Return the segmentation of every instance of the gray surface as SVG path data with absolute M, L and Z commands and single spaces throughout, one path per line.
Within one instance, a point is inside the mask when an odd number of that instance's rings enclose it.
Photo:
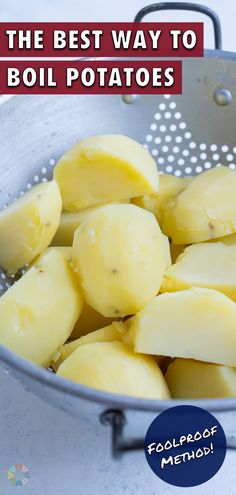
M 60 411 L 53 408 L 39 399 L 24 391 L 22 387 L 0 369 L 0 415 L 1 419 L 0 428 L 1 449 L 0 460 L 0 492 L 5 495 L 14 495 L 19 492 L 26 495 L 138 495 L 187 494 L 186 489 L 174 488 L 157 479 L 147 465 L 142 452 L 129 455 L 119 462 L 110 460 L 109 441 L 109 432 L 106 428 L 77 420 Z M 236 455 L 229 452 L 221 470 L 212 480 L 200 487 L 191 488 L 191 494 L 202 495 L 220 494 L 235 495 L 235 463 Z M 30 470 L 30 480 L 26 486 L 19 488 L 12 485 L 7 478 L 7 470 L 13 463 L 25 463 Z

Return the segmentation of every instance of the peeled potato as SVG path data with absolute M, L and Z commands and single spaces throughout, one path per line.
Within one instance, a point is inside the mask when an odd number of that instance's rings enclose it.
M 111 205 L 100 208 L 89 216 L 85 222 L 75 231 L 72 253 L 73 265 L 79 276 L 81 286 L 86 302 L 104 316 L 109 317 L 120 317 L 135 313 L 145 305 L 158 291 L 163 280 L 165 270 L 170 258 L 168 241 L 164 237 L 155 218 L 151 213 L 132 205 L 123 205 Z
M 87 335 L 83 336 L 60 347 L 53 357 L 51 364 L 54 370 L 57 370 L 64 360 L 76 350 L 79 346 L 99 342 L 110 342 L 117 341 L 121 340 L 123 336 L 127 329 L 124 323 L 120 322 L 114 322 L 114 323 L 103 328 L 101 328 Z
M 62 254 L 66 261 L 71 262 L 72 251 L 71 247 L 67 246 L 51 246 L 53 247 L 49 247 L 42 253 L 37 257 L 33 261 L 30 266 L 32 266 L 39 262 L 45 255 L 46 254 L 52 251 L 56 251 L 55 250 Z
M 94 331 L 112 323 L 114 320 L 114 318 L 107 318 L 102 315 L 95 310 L 85 302 L 84 302 L 82 310 L 80 315 L 74 327 L 70 337 L 76 339 L 84 335 Z M 31 266 L 39 262 L 42 257 L 47 253 L 53 250 L 59 251 L 67 261 L 71 264 L 72 248 L 68 246 L 54 246 L 48 248 L 32 262 Z
M 232 233 L 234 234 L 231 234 L 221 237 L 210 240 L 209 242 L 213 243 L 218 242 L 223 242 L 224 244 L 231 245 L 236 245 L 236 233 Z
M 134 347 L 133 342 L 133 336 L 130 331 L 130 328 L 134 320 L 135 316 L 135 315 L 128 317 L 123 320 L 126 328 L 126 331 L 122 337 L 122 341 L 127 344 L 133 347 Z
M 105 205 L 101 205 L 92 207 L 76 212 L 71 213 L 63 211 L 61 215 L 60 223 L 55 235 L 50 245 L 57 246 L 72 246 L 73 242 L 74 232 L 82 223 L 88 216 L 91 212 L 95 211 L 99 207 L 103 206 Z M 128 203 L 131 202 L 127 199 L 122 202 Z
M 236 304 L 224 295 L 216 291 L 208 289 L 193 288 L 184 291 L 163 294 L 152 299 L 143 310 L 136 315 L 128 331 L 133 338 L 134 348 L 136 352 L 174 357 L 188 358 L 232 366 L 236 366 Z
M 165 213 L 163 228 L 164 233 L 170 237 L 175 244 L 189 244 L 204 241 L 226 235 L 230 234 L 236 231 L 236 171 L 226 167 L 221 166 L 212 169 L 202 174 L 195 177 L 192 181 L 168 206 Z
M 74 351 L 60 366 L 57 373 L 60 376 L 87 386 L 109 392 L 145 398 L 166 399 L 170 398 L 168 389 L 163 376 L 158 366 L 153 358 L 149 356 L 139 356 L 134 354 L 130 347 L 120 342 L 107 342 L 105 343 L 95 343 L 81 346 Z
M 180 244 L 176 245 L 172 243 L 170 243 L 170 251 L 172 263 L 175 263 L 177 259 L 183 252 L 187 246 L 188 245 Z
M 223 293 L 227 296 L 236 301 L 236 249 L 234 245 L 228 245 L 221 242 L 215 243 L 200 243 L 187 247 L 177 260 L 176 263 L 167 269 L 161 290 L 163 292 L 172 292 L 193 287 L 203 287 L 217 290 Z
M 88 334 L 111 324 L 116 318 L 109 318 L 105 317 L 86 303 L 85 301 L 82 311 L 77 322 L 76 323 L 70 337 L 75 339 Z
M 126 325 L 126 331 L 123 333 L 122 338 L 122 342 L 128 345 L 134 350 L 135 332 L 135 330 L 133 326 L 131 331 L 130 329 L 131 323 L 130 321 L 130 324 Z M 162 370 L 162 366 L 161 365 L 165 360 L 170 359 L 165 356 L 161 356 L 153 355 L 154 358 L 157 364 L 159 364 L 159 365 Z M 135 318 L 133 315 L 132 320 Z
M 72 271 L 61 253 L 53 249 L 48 253 L 3 295 L 0 299 L 0 343 L 23 357 L 41 366 L 47 367 L 54 353 L 69 337 L 82 309 L 83 301 L 78 285 L 76 276 Z
M 161 174 L 159 177 L 159 190 L 158 192 L 138 197 L 132 199 L 132 203 L 153 213 L 157 219 L 161 227 L 163 223 L 164 212 L 170 200 L 174 198 L 180 191 L 184 190 L 191 181 L 193 177 L 186 177 L 180 178 L 172 175 L 166 174 Z
M 236 397 L 236 369 L 220 365 L 185 359 L 176 358 L 169 366 L 165 378 L 172 397 L 178 399 L 193 399 L 227 397 Z
M 93 207 L 77 212 L 72 213 L 66 212 L 62 212 L 59 226 L 51 244 L 54 246 L 62 245 L 65 246 L 72 246 L 73 242 L 74 232 L 82 223 L 87 217 L 90 213 L 97 209 L 97 207 Z
M 54 177 L 59 184 L 62 196 L 64 210 L 73 212 L 81 210 L 95 205 L 132 197 L 148 193 L 157 191 L 159 186 L 159 178 L 156 163 L 150 154 L 142 145 L 131 139 L 125 136 L 119 135 L 104 135 L 102 136 L 92 136 L 85 139 L 64 154 L 54 169 Z
M 61 213 L 61 205 L 62 201 L 58 185 L 54 180 L 50 182 L 40 184 L 34 187 L 8 207 L 0 212 L 0 266 L 7 270 L 9 274 L 15 273 L 25 265 L 29 263 L 49 245 L 58 227 Z

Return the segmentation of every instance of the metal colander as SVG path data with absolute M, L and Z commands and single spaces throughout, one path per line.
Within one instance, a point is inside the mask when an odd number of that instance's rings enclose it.
M 106 96 L 18 96 L 4 101 L 0 108 L 0 123 L 1 129 L 0 140 L 1 152 L 0 173 L 1 177 L 0 198 L 0 209 L 5 207 L 36 184 L 52 179 L 53 168 L 60 156 L 80 139 L 92 134 L 125 134 L 137 140 L 150 150 L 157 163 L 160 172 L 181 176 L 198 174 L 220 164 L 227 165 L 232 169 L 236 169 L 236 54 L 219 51 L 221 38 L 217 16 L 206 8 L 187 4 L 190 9 L 204 11 L 213 20 L 217 50 L 207 50 L 203 59 L 183 59 L 183 94 L 178 96 L 162 95 Z M 86 417 L 93 415 L 97 418 L 107 407 L 113 409 L 100 416 L 112 424 L 119 443 L 124 421 L 124 409 L 128 418 L 132 413 L 132 422 L 140 432 L 140 422 L 145 430 L 157 412 L 183 401 L 159 401 L 138 399 L 105 393 L 67 381 L 20 358 L 4 348 L 0 346 L 0 360 L 8 370 L 28 388 L 49 402 L 70 413 Z M 235 432 L 236 399 L 190 401 L 209 410 L 218 411 L 218 416 L 230 435 Z M 181 5 L 168 3 L 147 7 L 137 15 L 136 21 L 140 21 L 144 14 L 166 7 L 175 8 Z M 0 294 L 4 293 L 14 282 L 14 277 L 10 278 L 0 269 Z M 132 447 L 144 444 L 137 442 L 127 444 Z M 115 444 L 115 450 L 122 450 L 121 444 Z

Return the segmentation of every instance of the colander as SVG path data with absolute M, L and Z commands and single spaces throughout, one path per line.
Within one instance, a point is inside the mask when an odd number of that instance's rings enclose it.
M 132 137 L 147 147 L 156 160 L 160 172 L 181 176 L 198 174 L 220 164 L 228 165 L 232 169 L 236 169 L 236 54 L 221 51 L 221 30 L 217 15 L 206 7 L 185 3 L 158 3 L 144 8 L 136 17 L 136 22 L 140 22 L 144 15 L 157 10 L 170 9 L 185 9 L 199 11 L 209 16 L 213 22 L 216 50 L 205 50 L 205 58 L 183 59 L 183 94 L 179 96 L 160 95 L 50 96 L 19 96 L 6 100 L 0 107 L 1 132 L 0 136 L 1 152 L 0 173 L 1 177 L 0 198 L 0 208 L 4 208 L 34 185 L 51 179 L 54 165 L 64 152 L 82 138 L 92 134 L 121 133 Z M 65 380 L 48 371 L 34 365 L 0 346 L 0 360 L 6 371 L 10 373 L 29 390 L 66 412 L 83 417 L 85 421 L 92 420 L 110 424 L 112 429 L 113 455 L 117 456 L 125 451 L 143 447 L 143 437 L 149 425 L 159 412 L 183 402 L 177 400 L 166 401 L 139 399 L 107 393 Z M 236 398 L 230 399 L 192 400 L 183 403 L 194 404 L 214 412 L 226 431 L 229 447 L 236 446 Z M 14 282 L 14 278 L 8 278 L 4 271 L 0 269 L 0 294 L 4 293 Z

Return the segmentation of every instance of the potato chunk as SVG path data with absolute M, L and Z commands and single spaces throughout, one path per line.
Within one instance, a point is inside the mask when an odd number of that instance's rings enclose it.
M 170 258 L 168 241 L 164 237 L 154 216 L 150 213 L 133 205 L 123 205 L 111 205 L 100 208 L 89 216 L 75 233 L 72 254 L 73 265 L 79 276 L 82 289 L 86 302 L 104 316 L 109 317 L 119 317 L 135 313 L 145 305 L 158 291 L 163 280 L 165 270 Z
M 187 246 L 187 245 L 182 244 L 178 244 L 176 245 L 172 243 L 170 243 L 170 251 L 172 263 L 175 263 L 177 259 L 183 252 Z
M 105 317 L 98 312 L 93 308 L 84 302 L 83 310 L 74 328 L 70 337 L 74 339 L 90 333 L 109 325 L 116 319 L 114 318 L 109 318 Z
M 54 250 L 55 250 L 62 254 L 65 260 L 71 263 L 72 259 L 72 248 L 68 246 L 50 246 L 38 256 L 36 257 L 30 265 L 30 267 L 36 264 L 48 253 Z
M 88 216 L 88 215 L 94 211 L 98 208 L 106 205 L 100 205 L 92 207 L 76 212 L 71 212 L 73 213 L 63 211 L 61 215 L 60 223 L 55 235 L 51 243 L 52 246 L 72 246 L 73 242 L 74 232 L 82 223 Z M 113 203 L 123 203 L 127 204 L 131 202 L 127 199 L 115 202 Z
M 195 177 L 192 181 L 168 206 L 166 210 L 163 226 L 164 233 L 170 237 L 175 244 L 189 244 L 203 241 L 227 235 L 236 231 L 236 171 L 224 166 L 220 166 L 212 169 L 202 174 Z
M 145 398 L 166 399 L 170 398 L 168 389 L 163 376 L 158 366 L 153 358 L 149 356 L 139 356 L 134 354 L 130 347 L 120 342 L 107 342 L 105 343 L 95 343 L 81 346 L 74 351 L 60 366 L 57 373 L 60 376 L 87 386 L 109 392 Z
M 107 203 L 121 199 L 129 198 L 143 194 L 157 191 L 159 186 L 159 178 L 156 163 L 150 154 L 142 145 L 131 139 L 125 136 L 119 135 L 105 135 L 101 136 L 92 136 L 85 139 L 64 154 L 56 166 L 54 172 L 54 177 L 57 181 L 60 187 L 63 201 L 63 208 L 68 211 L 78 211 L 96 205 L 103 203 Z
M 0 299 L 0 343 L 23 357 L 39 365 L 47 367 L 54 352 L 67 340 L 77 320 L 82 309 L 83 301 L 78 285 L 76 276 L 60 252 L 53 250 L 48 253 L 3 295 Z
M 159 190 L 158 192 L 138 197 L 132 199 L 132 203 L 153 213 L 157 219 L 160 226 L 163 224 L 164 214 L 169 201 L 173 199 L 180 191 L 184 190 L 191 181 L 193 177 L 185 177 L 181 178 L 168 174 L 161 174 L 159 177 Z
M 185 359 L 181 359 L 177 358 L 169 365 L 168 370 L 165 376 L 172 398 L 187 399 L 215 398 L 218 397 L 236 397 L 236 369 L 220 365 Z
M 0 212 L 0 266 L 7 270 L 9 274 L 15 273 L 25 265 L 29 263 L 49 245 L 58 227 L 61 213 L 61 205 L 62 201 L 58 185 L 54 180 L 50 182 L 39 184 L 33 188 L 8 207 Z
M 200 287 L 218 290 L 235 301 L 236 301 L 236 250 L 234 245 L 228 245 L 221 242 L 215 243 L 200 243 L 187 247 L 177 260 L 176 263 L 167 269 L 161 290 L 163 292 L 172 292 L 193 287 Z
M 74 232 L 82 223 L 88 216 L 89 214 L 97 209 L 97 207 L 92 207 L 81 211 L 72 213 L 66 212 L 62 212 L 59 226 L 55 235 L 51 243 L 52 246 L 72 246 L 73 242 Z
M 216 291 L 208 289 L 194 288 L 174 293 L 166 293 L 152 299 L 143 310 L 136 315 L 128 331 L 133 338 L 135 352 L 148 354 L 188 358 L 232 366 L 236 366 L 236 304 L 224 295 Z
M 120 322 L 114 322 L 114 323 L 103 328 L 97 330 L 68 343 L 60 347 L 56 352 L 52 359 L 51 364 L 54 370 L 57 370 L 64 360 L 76 350 L 79 346 L 99 342 L 107 342 L 120 341 L 127 329 L 124 323 Z
M 76 339 L 80 337 L 96 330 L 104 327 L 112 323 L 116 318 L 107 318 L 102 315 L 95 310 L 84 301 L 82 311 L 76 323 L 70 336 L 71 339 Z M 52 250 L 60 251 L 67 262 L 68 261 L 71 266 L 72 248 L 68 246 L 53 246 L 48 248 L 32 262 L 31 266 L 35 265 L 44 255 Z
M 224 244 L 231 245 L 236 245 L 236 233 L 232 233 L 234 234 L 231 234 L 221 237 L 210 240 L 209 242 L 213 243 L 218 242 L 223 242 Z

